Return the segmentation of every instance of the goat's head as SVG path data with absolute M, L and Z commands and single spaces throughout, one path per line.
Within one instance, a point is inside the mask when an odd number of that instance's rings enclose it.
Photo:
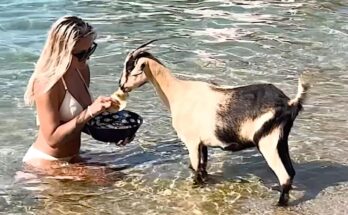
M 126 58 L 120 80 L 119 81 L 119 86 L 121 90 L 125 92 L 129 92 L 145 84 L 148 81 L 145 71 L 148 67 L 147 62 L 147 58 L 154 58 L 151 54 L 147 52 L 148 48 L 145 47 L 158 39 L 154 39 L 142 45 L 129 53 Z

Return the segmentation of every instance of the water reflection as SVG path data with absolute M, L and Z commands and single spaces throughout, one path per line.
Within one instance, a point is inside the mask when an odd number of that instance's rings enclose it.
M 328 188 L 348 181 L 348 165 L 341 165 L 343 164 L 322 160 L 323 161 L 317 160 L 313 161 L 310 161 L 299 163 L 294 162 L 294 167 L 296 171 L 296 175 L 294 181 L 294 193 L 300 192 L 302 193 L 300 197 L 296 196 L 292 200 L 291 205 L 296 205 L 315 198 L 321 192 Z M 267 166 L 262 157 L 258 156 L 251 156 L 255 153 L 243 153 L 243 162 L 239 164 L 236 164 L 232 162 L 225 162 L 222 168 L 223 176 L 220 180 L 225 180 L 226 178 L 245 177 L 249 176 L 251 174 L 257 176 L 267 186 L 273 188 L 277 183 L 276 178 Z

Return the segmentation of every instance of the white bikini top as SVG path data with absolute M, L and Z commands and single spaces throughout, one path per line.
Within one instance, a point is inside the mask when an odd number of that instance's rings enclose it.
M 65 90 L 65 96 L 63 100 L 59 109 L 60 119 L 61 121 L 65 122 L 69 121 L 75 117 L 79 114 L 84 110 L 82 106 L 72 95 L 68 90 L 66 83 L 63 77 L 61 77 Z M 93 101 L 93 99 L 90 92 L 88 87 L 83 77 L 78 69 L 76 69 L 80 77 L 84 84 L 86 89 L 90 96 L 92 101 Z M 38 117 L 37 118 L 37 125 L 40 125 Z

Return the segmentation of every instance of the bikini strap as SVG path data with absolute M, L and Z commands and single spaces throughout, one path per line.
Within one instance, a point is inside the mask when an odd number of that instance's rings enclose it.
M 85 86 L 85 87 L 91 98 L 93 101 L 91 94 L 89 90 L 89 88 L 85 81 L 85 80 L 82 75 L 80 71 L 78 71 L 80 70 L 76 68 L 77 71 L 79 75 Z
M 63 83 L 65 90 L 67 90 L 67 85 L 63 77 L 61 79 Z
M 80 70 L 76 68 L 76 69 L 78 73 L 86 88 L 88 89 L 88 87 L 85 81 L 85 80 L 82 75 L 80 71 L 78 71 Z

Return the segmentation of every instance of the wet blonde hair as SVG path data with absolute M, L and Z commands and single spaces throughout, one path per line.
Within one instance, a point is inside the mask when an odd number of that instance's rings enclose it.
M 46 42 L 39 58 L 35 66 L 35 69 L 28 83 L 26 91 L 24 95 L 24 100 L 27 105 L 33 105 L 35 97 L 38 93 L 34 91 L 34 84 L 36 80 L 44 84 L 44 90 L 39 93 L 45 93 L 50 90 L 65 73 L 69 69 L 72 59 L 72 50 L 80 38 L 90 36 L 96 37 L 96 32 L 90 24 L 75 16 L 64 16 L 56 21 L 51 27 Z

